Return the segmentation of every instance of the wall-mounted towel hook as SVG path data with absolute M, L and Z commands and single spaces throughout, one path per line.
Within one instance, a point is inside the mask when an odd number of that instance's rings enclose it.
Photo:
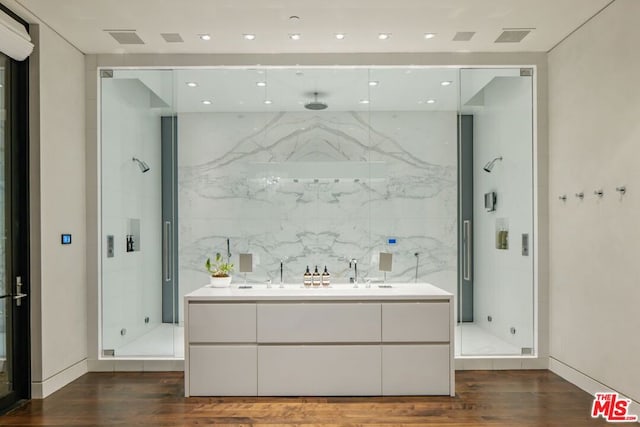
M 566 194 L 562 194 L 564 195 L 559 196 L 559 200 L 564 201 L 562 202 L 566 202 L 567 198 Z
M 623 186 L 616 187 L 616 191 L 620 193 L 621 195 L 625 195 L 626 193 L 626 186 L 623 185 Z
M 575 197 L 581 200 L 585 199 L 584 198 L 584 192 L 577 192 L 579 193 L 575 193 Z
M 599 189 L 594 191 L 594 194 L 601 198 L 601 196 L 602 198 L 604 193 L 602 189 Z

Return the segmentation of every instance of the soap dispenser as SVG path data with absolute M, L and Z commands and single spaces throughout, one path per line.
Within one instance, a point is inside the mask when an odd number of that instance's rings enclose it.
M 320 286 L 321 282 L 321 276 L 319 272 L 318 273 L 318 268 L 316 264 L 315 269 L 315 270 L 312 276 L 312 285 L 315 287 Z
M 312 276 L 309 269 L 309 266 L 307 266 L 306 269 L 306 271 L 303 276 L 303 281 L 304 287 L 310 287 L 312 283 Z
M 322 286 L 325 287 L 329 287 L 330 285 L 330 275 L 328 271 L 326 265 L 324 268 L 324 272 L 322 273 L 321 282 Z

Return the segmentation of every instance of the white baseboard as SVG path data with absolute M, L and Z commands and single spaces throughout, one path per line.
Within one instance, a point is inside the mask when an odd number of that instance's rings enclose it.
M 640 403 L 607 386 L 564 363 L 550 356 L 549 361 L 549 370 L 583 390 L 592 395 L 598 392 L 618 392 L 620 396 L 631 400 L 631 404 L 629 409 L 629 413 L 639 416 L 638 424 L 640 421 Z
M 32 381 L 31 386 L 31 395 L 32 399 L 43 399 L 88 372 L 88 367 L 87 360 L 84 359 L 67 368 L 42 381 Z
M 525 370 L 548 369 L 548 359 L 545 357 L 523 357 L 519 356 L 509 357 L 496 357 L 492 358 L 486 357 L 458 357 L 455 358 L 455 368 L 457 371 L 472 370 Z
M 184 371 L 184 359 L 178 359 L 117 359 L 113 359 L 88 360 L 88 368 L 89 372 L 142 372 L 173 371 Z

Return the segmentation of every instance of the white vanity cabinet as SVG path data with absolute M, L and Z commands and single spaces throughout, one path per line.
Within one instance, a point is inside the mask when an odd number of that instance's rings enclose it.
M 453 344 L 453 296 L 429 284 L 411 284 L 384 288 L 354 289 L 346 286 L 327 289 L 302 289 L 298 287 L 242 289 L 223 289 L 203 288 L 185 296 L 185 396 L 287 396 L 454 395 Z

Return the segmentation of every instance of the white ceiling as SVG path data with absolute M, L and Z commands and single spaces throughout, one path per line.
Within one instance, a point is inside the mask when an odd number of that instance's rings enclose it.
M 17 3 L 26 10 L 16 11 L 26 17 L 30 15 L 45 23 L 85 53 L 270 53 L 379 52 L 530 52 L 547 51 L 613 0 L 2 0 L 10 6 Z M 505 28 L 536 28 L 519 43 L 494 43 Z M 119 45 L 105 30 L 135 30 L 145 45 Z M 477 33 L 469 42 L 455 42 L 451 40 L 457 31 L 473 31 Z M 166 43 L 159 33 L 180 33 L 185 43 Z M 390 39 L 382 41 L 376 37 L 381 32 L 393 33 Z M 250 42 L 242 38 L 243 33 L 256 33 L 256 39 Z M 200 40 L 198 34 L 210 33 L 212 39 L 207 42 Z M 291 33 L 301 33 L 301 40 L 294 41 L 287 36 Z M 426 32 L 437 33 L 435 38 L 428 40 L 423 37 Z M 347 33 L 343 40 L 337 40 L 333 35 L 339 32 Z M 300 20 L 289 20 L 290 15 L 298 15 Z

